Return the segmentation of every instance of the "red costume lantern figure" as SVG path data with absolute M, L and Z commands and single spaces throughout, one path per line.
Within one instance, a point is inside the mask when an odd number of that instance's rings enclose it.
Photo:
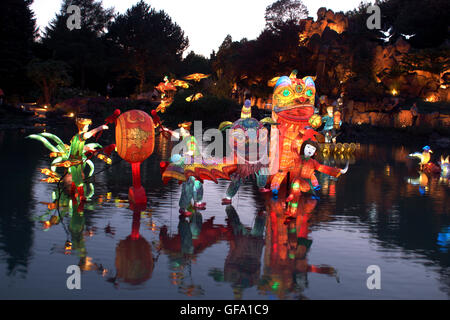
M 154 148 L 155 134 L 153 120 L 146 112 L 138 110 L 132 110 L 122 114 L 117 120 L 116 133 L 116 140 L 117 152 L 121 158 L 132 164 L 133 187 L 129 188 L 129 198 L 132 203 L 139 204 L 146 204 L 147 200 L 144 189 L 141 185 L 140 172 L 140 165 L 145 160 L 153 153 Z
M 300 153 L 300 157 L 296 159 L 296 167 L 299 168 L 297 174 L 294 178 L 291 187 L 291 194 L 286 200 L 290 202 L 293 198 L 301 193 L 311 192 L 315 195 L 315 190 L 319 190 L 320 186 L 314 172 L 318 171 L 331 176 L 336 177 L 346 173 L 348 169 L 348 162 L 345 169 L 342 169 L 331 167 L 321 164 L 312 158 L 318 148 L 317 143 L 311 140 L 307 140 L 302 145 Z
M 315 95 L 316 91 L 313 77 L 307 77 L 300 79 L 296 78 L 296 71 L 293 71 L 289 77 L 285 76 L 275 78 L 268 82 L 269 86 L 274 86 L 272 119 L 278 124 L 278 130 L 271 130 L 270 155 L 270 172 L 274 174 L 271 184 L 271 188 L 274 194 L 277 194 L 281 184 L 285 178 L 288 172 L 294 170 L 296 164 L 294 160 L 297 156 L 291 147 L 299 138 L 299 131 L 301 134 L 300 139 L 305 131 L 309 120 L 314 113 L 314 109 Z

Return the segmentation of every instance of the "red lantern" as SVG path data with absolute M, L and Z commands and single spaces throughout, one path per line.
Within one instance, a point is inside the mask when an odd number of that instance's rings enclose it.
M 150 156 L 154 152 L 155 133 L 153 120 L 146 112 L 138 110 L 132 110 L 124 113 L 117 118 L 116 133 L 116 142 L 117 152 L 121 158 L 132 164 L 133 186 L 129 191 L 129 195 L 130 201 L 136 204 L 143 204 L 147 202 L 144 188 L 141 186 L 140 175 L 140 164 Z

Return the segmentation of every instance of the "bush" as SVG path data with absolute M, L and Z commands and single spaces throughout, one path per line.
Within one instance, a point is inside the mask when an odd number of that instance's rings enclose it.
M 199 100 L 192 102 L 188 102 L 184 99 L 194 93 L 192 90 L 185 90 L 184 92 L 180 92 L 175 96 L 173 104 L 167 108 L 165 113 L 161 114 L 160 116 L 164 121 L 165 125 L 176 127 L 179 122 L 201 120 L 204 128 L 211 127 L 218 127 L 221 122 L 226 121 L 233 121 L 240 117 L 241 106 L 234 101 L 226 98 L 222 98 L 210 95 L 207 95 Z
M 66 100 L 56 105 L 55 112 L 72 113 L 78 114 L 82 113 L 94 118 L 105 118 L 111 115 L 116 109 L 120 109 L 122 113 L 134 109 L 143 110 L 149 112 L 157 106 L 155 104 L 147 100 L 134 100 L 123 98 L 115 98 L 107 99 L 104 97 L 82 98 L 79 97 Z

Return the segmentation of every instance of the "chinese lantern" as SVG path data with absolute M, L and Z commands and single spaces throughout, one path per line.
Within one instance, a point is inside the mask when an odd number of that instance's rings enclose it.
M 321 115 L 315 114 L 310 117 L 309 121 L 308 121 L 312 128 L 316 129 L 320 127 L 322 123 L 322 120 L 320 116 Z
M 118 117 L 116 127 L 116 144 L 117 152 L 121 158 L 132 164 L 133 187 L 129 189 L 129 198 L 132 203 L 139 204 L 143 204 L 147 202 L 144 188 L 141 186 L 140 171 L 140 165 L 145 160 L 153 153 L 154 149 L 155 135 L 153 119 L 146 112 L 138 110 L 131 110 L 124 113 Z

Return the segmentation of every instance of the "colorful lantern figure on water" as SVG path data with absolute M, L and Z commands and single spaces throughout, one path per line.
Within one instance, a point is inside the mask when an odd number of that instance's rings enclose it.
M 270 198 L 266 198 L 266 210 L 269 214 L 266 223 L 266 231 L 264 257 L 264 272 L 259 282 L 258 289 L 274 294 L 281 299 L 286 299 L 290 295 L 294 295 L 297 299 L 307 287 L 308 279 L 308 274 L 313 273 L 327 275 L 334 278 L 338 281 L 337 271 L 331 266 L 322 264 L 318 265 L 308 263 L 308 254 L 313 242 L 309 237 L 311 219 L 317 219 L 317 215 L 313 213 L 319 201 L 310 196 L 297 197 L 288 203 L 283 200 L 285 196 L 284 192 L 285 188 L 281 188 L 279 193 L 280 199 L 276 200 Z
M 431 155 L 433 152 L 429 146 L 425 146 L 424 148 L 423 146 L 423 150 L 421 153 L 419 152 L 412 153 L 408 155 L 411 158 L 416 158 L 420 160 L 420 170 L 430 174 L 437 174 L 441 173 L 441 167 L 430 161 L 431 159 Z
M 274 194 L 278 193 L 280 186 L 289 172 L 294 169 L 294 160 L 298 156 L 292 149 L 292 144 L 301 144 L 302 140 L 302 135 L 306 132 L 309 121 L 314 112 L 314 106 L 316 89 L 313 78 L 308 76 L 302 79 L 297 79 L 296 75 L 297 71 L 293 71 L 289 77 L 285 76 L 275 78 L 268 82 L 269 86 L 274 86 L 274 90 L 272 102 L 272 118 L 278 125 L 277 130 L 271 129 L 270 148 L 270 172 L 275 173 L 272 179 L 271 188 Z
M 327 115 L 323 116 L 322 118 L 322 122 L 325 123 L 324 127 L 323 132 L 325 136 L 325 142 L 327 143 L 336 142 L 337 132 L 339 129 L 342 123 L 342 121 L 340 117 L 340 112 L 338 111 L 333 112 L 333 106 L 328 106 L 327 109 Z
M 169 81 L 167 76 L 165 76 L 164 81 L 165 82 L 160 82 L 155 88 L 163 94 L 167 94 L 170 92 L 174 92 L 177 90 L 174 84 L 175 83 L 173 83 Z
M 59 182 L 61 177 L 56 171 L 58 167 L 67 168 L 71 182 L 71 193 L 80 195 L 81 200 L 86 200 L 84 186 L 84 170 L 86 165 L 90 166 L 90 171 L 88 177 L 92 176 L 94 169 L 94 164 L 90 159 L 95 154 L 107 163 L 111 165 L 111 160 L 107 157 L 97 153 L 103 149 L 101 145 L 97 143 L 85 144 L 87 140 L 103 130 L 108 129 L 108 126 L 104 125 L 89 131 L 89 127 L 92 122 L 90 119 L 81 118 L 77 118 L 76 122 L 78 129 L 78 133 L 71 139 L 70 146 L 65 145 L 60 138 L 55 135 L 48 133 L 33 134 L 27 137 L 33 139 L 41 141 L 51 152 L 49 157 L 56 158 L 52 161 L 50 170 L 44 168 L 41 172 L 49 177 L 45 181 L 53 183 Z M 53 145 L 48 139 L 52 140 L 57 145 Z
M 200 80 L 204 79 L 209 77 L 211 75 L 208 75 L 200 73 L 196 73 L 189 75 L 183 78 L 185 79 L 188 80 L 194 80 L 196 82 L 200 82 Z
M 189 88 L 190 84 L 187 82 L 180 80 L 173 80 L 172 82 L 174 86 L 176 86 L 181 87 L 185 89 Z
M 174 99 L 169 97 L 166 97 L 162 99 L 160 103 L 156 109 L 156 113 L 157 112 L 165 113 L 166 109 L 173 103 Z
M 203 99 L 203 94 L 201 93 L 197 93 L 194 95 L 192 95 L 186 98 L 185 100 L 188 102 L 192 102 L 200 100 L 202 97 Z
M 149 157 L 153 153 L 154 149 L 155 133 L 153 120 L 146 112 L 138 110 L 132 110 L 124 113 L 117 119 L 116 132 L 116 150 L 120 157 L 130 163 L 132 167 L 133 186 L 129 190 L 129 198 L 131 203 L 138 204 L 146 204 L 147 202 L 145 191 L 141 184 L 140 169 L 141 163 Z
M 420 160 L 420 166 L 421 170 L 423 169 L 425 165 L 426 165 L 430 162 L 431 158 L 431 153 L 433 153 L 433 152 L 429 146 L 424 146 L 422 152 L 417 152 L 409 154 L 409 157 L 414 158 L 416 158 Z
M 233 150 L 234 162 L 236 165 L 236 170 L 231 177 L 231 182 L 226 192 L 226 197 L 222 199 L 222 204 L 230 204 L 233 198 L 239 190 L 241 184 L 248 178 L 255 175 L 257 186 L 261 192 L 266 192 L 271 190 L 265 188 L 269 176 L 268 163 L 268 130 L 264 127 L 263 123 L 253 118 L 241 118 L 232 124 L 229 136 L 229 144 Z
M 348 162 L 344 169 L 342 169 L 331 167 L 321 164 L 314 159 L 313 158 L 318 148 L 317 143 L 311 140 L 306 140 L 303 144 L 300 151 L 300 157 L 296 159 L 296 167 L 300 169 L 294 175 L 291 187 L 291 193 L 287 200 L 291 201 L 294 197 L 298 196 L 302 193 L 311 193 L 317 197 L 316 191 L 320 190 L 320 186 L 315 174 L 315 170 L 337 178 L 342 174 L 346 173 L 348 169 Z
M 443 155 L 442 157 L 441 155 L 440 164 L 441 172 L 441 176 L 443 180 L 447 179 L 447 181 L 450 177 L 450 163 L 449 156 L 448 156 L 444 159 Z
M 245 100 L 245 101 L 241 111 L 241 119 L 250 118 L 252 117 L 251 106 L 251 101 L 249 99 Z
M 189 173 L 190 164 L 193 164 L 196 168 L 195 160 L 202 156 L 201 155 L 196 138 L 190 135 L 191 122 L 186 122 L 179 124 L 179 132 L 168 130 L 169 133 L 176 139 L 182 139 L 183 150 L 184 154 L 174 154 L 171 158 L 171 164 L 169 165 L 163 162 L 161 168 L 163 172 L 163 181 L 166 183 L 172 178 L 178 179 L 182 184 L 182 191 L 179 203 L 181 214 L 190 215 L 191 213 L 188 208 L 191 204 L 192 199 L 194 202 L 194 208 L 202 210 L 206 209 L 206 203 L 202 202 L 203 196 L 203 177 L 193 174 L 185 175 L 185 169 Z

